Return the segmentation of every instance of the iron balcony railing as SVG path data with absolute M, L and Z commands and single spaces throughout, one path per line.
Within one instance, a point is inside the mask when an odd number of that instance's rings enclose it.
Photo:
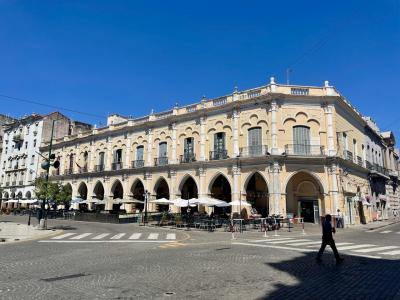
M 371 170 L 375 171 L 384 175 L 388 175 L 388 171 L 387 169 L 383 167 L 378 165 L 379 164 L 373 164 Z
M 20 186 L 24 185 L 23 184 L 23 180 L 20 180 L 19 183 Z
M 353 154 L 352 152 L 348 150 L 344 150 L 343 152 L 343 156 L 346 160 L 353 161 L 354 161 L 353 158 Z
M 373 165 L 368 161 L 366 161 L 366 167 L 367 169 L 372 170 Z
M 303 156 L 323 156 L 325 151 L 325 150 L 324 146 L 317 145 L 299 144 L 288 144 L 286 145 L 285 146 L 285 151 L 286 155 Z
M 363 161 L 361 157 L 359 156 L 357 156 L 357 163 L 359 166 L 363 166 Z
M 180 163 L 189 163 L 194 162 L 196 161 L 195 156 L 195 154 L 193 153 L 185 153 L 185 154 L 180 156 Z
M 243 157 L 256 157 L 269 155 L 268 150 L 268 146 L 266 145 L 255 145 L 251 146 L 245 147 L 240 148 L 240 156 Z
M 113 162 L 112 165 L 112 170 L 120 170 L 124 167 L 123 166 L 122 162 Z
M 132 161 L 132 168 L 143 168 L 144 166 L 144 160 L 134 160 L 136 161 Z
M 73 169 L 72 168 L 68 168 L 64 170 L 64 174 L 66 175 L 70 175 L 73 174 Z
M 95 171 L 97 172 L 101 172 L 105 170 L 105 165 L 103 164 L 99 164 L 101 165 L 95 165 Z
M 157 166 L 164 166 L 168 164 L 168 157 L 157 157 L 159 158 L 155 158 L 154 161 L 154 165 Z
M 228 150 L 219 150 L 215 151 L 210 151 L 210 160 L 219 160 L 226 159 L 228 158 L 227 151 Z
M 6 182 L 5 185 L 8 186 L 10 185 L 10 182 Z
M 16 181 L 12 181 L 11 186 L 16 186 Z

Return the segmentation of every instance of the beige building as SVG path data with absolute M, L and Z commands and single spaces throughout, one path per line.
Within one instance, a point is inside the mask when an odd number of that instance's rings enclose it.
M 372 120 L 363 117 L 338 91 L 327 82 L 321 87 L 279 85 L 271 78 L 269 85 L 244 91 L 235 90 L 232 94 L 213 99 L 203 99 L 198 103 L 135 119 L 114 115 L 109 116 L 107 126 L 56 140 L 54 150 L 61 163 L 61 172 L 54 171 L 52 179 L 72 185 L 73 196 L 85 199 L 104 199 L 106 211 L 118 208 L 116 199 L 143 199 L 146 189 L 150 194 L 150 198 L 188 199 L 204 196 L 209 196 L 229 202 L 235 200 L 248 201 L 259 214 L 291 214 L 304 217 L 306 222 L 318 222 L 321 216 L 327 213 L 335 213 L 339 208 L 345 215 L 345 219 L 348 224 L 371 221 L 378 210 L 387 217 L 386 189 L 371 189 L 371 182 L 397 182 L 398 175 L 395 151 L 388 151 L 388 146 Z M 127 204 L 125 209 L 132 211 L 144 209 L 141 204 Z M 167 207 L 150 204 L 149 211 L 163 210 Z M 238 212 L 240 207 L 233 206 L 231 211 Z

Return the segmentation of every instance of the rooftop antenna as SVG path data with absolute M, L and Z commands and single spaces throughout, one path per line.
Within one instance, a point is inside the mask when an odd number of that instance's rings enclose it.
M 288 68 L 286 69 L 286 73 L 287 85 L 291 84 L 290 83 L 290 74 L 292 71 L 292 69 Z

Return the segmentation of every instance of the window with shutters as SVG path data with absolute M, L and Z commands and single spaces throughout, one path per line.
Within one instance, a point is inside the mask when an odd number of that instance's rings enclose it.
M 250 128 L 248 131 L 248 143 L 249 151 L 248 149 L 249 155 L 254 156 L 262 154 L 262 140 L 261 129 L 260 127 L 256 127 L 254 128 Z
M 136 148 L 136 159 L 133 163 L 133 168 L 139 168 L 144 166 L 144 146 L 141 145 Z
M 99 164 L 100 166 L 104 166 L 105 157 L 105 153 L 104 152 L 100 152 L 99 155 Z
M 211 151 L 210 154 L 210 159 L 214 160 L 223 159 L 227 158 L 227 152 L 225 148 L 225 134 L 224 132 L 220 132 L 215 134 L 214 135 L 214 151 Z
M 293 140 L 294 148 L 294 154 L 302 155 L 306 155 L 310 154 L 310 128 L 305 126 L 294 126 L 293 129 L 293 136 L 294 142 Z
M 167 152 L 167 143 L 165 142 L 161 142 L 159 145 L 159 156 L 157 161 L 156 159 L 156 165 L 160 165 L 162 166 L 167 164 L 168 163 Z

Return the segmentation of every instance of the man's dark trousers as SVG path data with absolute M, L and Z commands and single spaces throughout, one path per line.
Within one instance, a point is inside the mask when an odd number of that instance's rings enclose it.
M 335 242 L 332 238 L 327 238 L 329 239 L 324 238 L 323 237 L 322 242 L 320 249 L 318 253 L 317 258 L 320 259 L 327 245 L 329 245 L 331 248 L 335 256 L 336 260 L 340 260 L 339 254 L 336 247 Z

